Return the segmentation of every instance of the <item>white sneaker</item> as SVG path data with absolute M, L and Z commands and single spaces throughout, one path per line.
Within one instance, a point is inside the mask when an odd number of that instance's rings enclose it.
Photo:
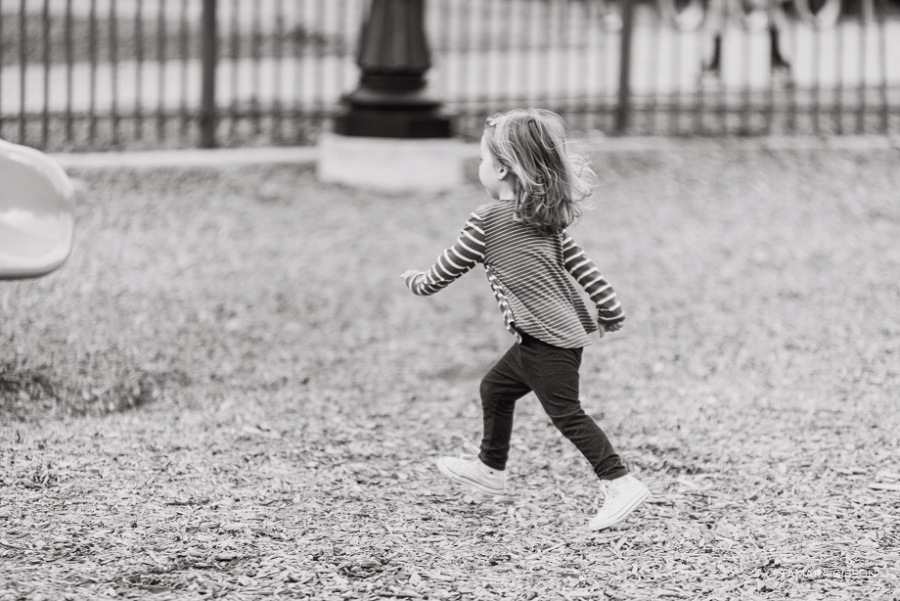
M 771 74 L 772 87 L 779 88 L 792 88 L 794 84 L 790 64 L 780 64 L 772 67 Z
M 588 526 L 589 530 L 602 530 L 622 521 L 650 495 L 649 489 L 632 475 L 628 475 L 609 481 L 601 481 L 602 491 L 604 498 L 603 504 L 595 517 L 591 519 Z
M 458 458 L 444 457 L 437 460 L 437 467 L 445 475 L 455 481 L 469 486 L 481 492 L 489 494 L 501 494 L 505 491 L 506 477 L 505 471 L 497 470 L 488 467 L 474 455 L 462 455 Z
M 719 91 L 724 88 L 724 84 L 721 75 L 718 70 L 712 70 L 705 68 L 703 68 L 697 79 L 698 87 L 705 91 Z

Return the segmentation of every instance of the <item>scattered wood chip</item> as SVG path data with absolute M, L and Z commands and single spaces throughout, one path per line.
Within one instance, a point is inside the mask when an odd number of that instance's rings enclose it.
M 879 483 L 870 483 L 868 487 L 872 489 L 881 490 L 900 491 L 900 483 Z

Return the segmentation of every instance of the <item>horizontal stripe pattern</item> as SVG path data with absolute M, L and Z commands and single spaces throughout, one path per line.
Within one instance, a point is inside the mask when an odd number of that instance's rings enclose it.
M 543 234 L 536 228 L 515 220 L 513 203 L 492 203 L 478 212 L 482 215 L 486 241 L 485 263 L 502 286 L 510 310 L 513 324 L 516 329 L 549 344 L 563 348 L 578 348 L 590 344 L 589 334 L 597 330 L 597 326 L 571 282 L 564 265 L 563 234 L 549 235 Z
M 563 348 L 579 348 L 590 344 L 589 334 L 597 330 L 597 325 L 573 285 L 572 278 L 583 287 L 597 307 L 598 319 L 605 324 L 619 323 L 625 318 L 623 310 L 612 288 L 582 248 L 566 232 L 548 236 L 535 228 L 515 220 L 512 203 L 496 202 L 479 207 L 469 218 L 455 243 L 439 255 L 429 270 L 408 279 L 407 283 L 415 294 L 425 296 L 438 292 L 480 263 L 484 264 L 489 282 L 508 329 L 520 340 L 519 332 L 523 332 L 547 343 Z
M 585 252 L 572 238 L 567 232 L 563 234 L 563 258 L 565 268 L 572 276 L 586 291 L 596 306 L 599 320 L 610 325 L 623 321 L 625 317 L 623 308 L 618 300 L 615 292 L 596 266 L 590 259 Z
M 474 212 L 467 221 L 455 243 L 438 256 L 432 267 L 426 272 L 418 274 L 407 282 L 413 293 L 422 296 L 431 295 L 441 290 L 479 264 L 484 262 L 485 237 L 480 217 Z

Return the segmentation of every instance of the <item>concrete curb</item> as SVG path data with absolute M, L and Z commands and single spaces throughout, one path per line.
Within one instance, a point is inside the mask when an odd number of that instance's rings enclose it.
M 95 169 L 118 168 L 150 169 L 173 168 L 222 168 L 274 164 L 316 165 L 320 155 L 319 146 L 303 147 L 275 147 L 203 150 L 204 149 L 89 153 L 59 153 L 49 155 L 65 169 Z M 593 153 L 645 153 L 674 152 L 691 149 L 738 149 L 748 151 L 814 151 L 847 150 L 853 151 L 900 150 L 900 136 L 868 136 L 800 137 L 786 136 L 751 138 L 720 138 L 610 137 L 594 136 L 580 141 Z M 479 153 L 478 143 L 459 143 L 476 161 Z
M 276 164 L 315 164 L 319 150 L 315 147 L 267 147 L 263 148 L 163 150 L 155 151 L 72 153 L 61 153 L 49 155 L 64 168 L 85 169 L 128 168 L 143 169 L 208 167 L 213 168 Z
M 736 138 L 732 137 L 710 138 L 636 137 L 613 138 L 600 136 L 588 138 L 585 142 L 591 152 L 667 152 L 691 149 L 715 150 L 720 149 L 738 149 L 748 151 L 809 151 L 854 150 L 862 151 L 879 150 L 900 150 L 900 136 L 822 136 L 779 136 Z

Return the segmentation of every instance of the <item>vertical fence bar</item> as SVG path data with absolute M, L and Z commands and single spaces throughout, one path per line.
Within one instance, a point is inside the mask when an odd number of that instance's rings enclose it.
M 797 106 L 798 86 L 790 86 L 789 94 L 788 109 L 788 131 L 795 134 L 797 130 Z M 799 49 L 799 44 L 797 26 L 796 22 L 791 21 L 791 56 L 797 57 Z
M 813 130 L 815 134 L 819 134 L 821 127 L 820 119 L 821 105 L 821 32 L 819 27 L 815 27 L 813 41 L 813 67 L 814 79 L 813 83 L 811 108 L 813 115 Z
M 116 8 L 117 4 L 116 0 L 111 0 L 109 14 L 109 53 L 111 65 L 111 91 L 112 91 L 110 112 L 111 120 L 111 137 L 113 146 L 117 146 L 119 137 L 118 90 L 118 47 L 119 43 L 118 36 L 118 16 Z
M 529 33 L 533 36 L 532 41 L 533 52 L 531 56 L 532 61 L 529 69 L 533 102 L 536 106 L 545 106 L 549 99 L 549 78 L 551 69 L 550 54 L 550 37 L 553 31 L 552 21 L 554 0 L 547 0 L 543 2 L 531 2 L 535 9 L 532 13 L 532 20 L 529 26 Z
M 89 97 L 88 120 L 88 143 L 92 145 L 96 137 L 96 104 L 97 82 L 97 53 L 96 34 L 97 30 L 96 21 L 96 0 L 90 0 L 89 14 L 88 41 L 90 71 L 89 76 Z
M 622 75 L 619 71 L 621 64 L 621 54 L 616 61 L 616 52 L 621 53 L 622 39 L 624 32 L 624 23 L 617 29 L 618 37 L 610 35 L 611 29 L 604 29 L 603 42 L 603 54 L 605 58 L 603 62 L 601 77 L 601 97 L 603 98 L 601 116 L 601 127 L 614 133 L 618 107 L 613 107 L 612 103 L 618 101 L 618 80 Z M 616 88 L 612 86 L 612 81 L 616 81 Z M 624 13 L 620 13 L 620 20 Z
M 284 64 L 284 49 L 283 45 L 284 29 L 284 9 L 283 0 L 274 0 L 275 6 L 273 7 L 274 17 L 272 47 L 273 97 L 271 110 L 272 116 L 272 138 L 279 142 L 284 139 L 283 130 L 283 121 L 281 98 L 281 75 Z
M 351 80 L 348 70 L 348 59 L 352 54 L 350 41 L 353 37 L 351 32 L 355 29 L 354 24 L 358 22 L 354 8 L 354 3 L 347 0 L 343 0 L 339 8 L 339 37 L 337 44 L 336 58 L 338 62 L 338 95 L 349 87 Z M 429 9 L 426 5 L 425 17 L 436 14 L 437 6 L 432 5 Z M 440 49 L 432 47 L 433 54 L 440 53 Z M 437 59 L 438 66 L 442 67 L 442 59 Z M 441 93 L 447 94 L 444 88 Z M 434 16 L 430 17 L 434 22 Z
M 554 26 L 556 9 L 559 0 L 548 0 L 541 5 L 538 18 L 535 24 L 537 33 L 536 44 L 537 51 L 535 66 L 535 96 L 540 106 L 549 108 L 549 104 L 551 100 L 550 92 L 552 85 L 552 79 L 555 74 L 553 66 L 552 39 L 556 30 Z
M 567 46 L 565 54 L 567 61 L 572 60 L 575 73 L 584 73 L 584 67 L 582 59 L 585 50 L 583 43 L 583 29 L 578 25 L 579 17 L 584 21 L 583 6 L 580 2 L 575 10 L 569 2 L 567 8 L 566 28 L 568 33 L 564 37 L 565 41 L 571 39 Z M 565 75 L 567 94 L 567 111 L 570 127 L 574 127 L 574 121 L 577 114 L 583 126 L 583 113 L 579 109 L 580 102 L 577 98 L 581 95 L 576 91 L 577 86 L 572 76 L 572 69 L 567 65 Z
M 577 60 L 574 66 L 575 80 L 573 93 L 574 97 L 574 110 L 578 117 L 579 127 L 587 136 L 589 132 L 588 121 L 588 109 L 587 104 L 590 57 L 590 29 L 593 24 L 589 20 L 589 14 L 588 3 L 577 3 L 577 10 L 572 12 L 574 21 L 572 25 L 574 30 L 578 32 L 574 49 Z M 579 79 L 579 73 L 583 75 Z
M 233 0 L 230 7 L 231 12 L 230 37 L 230 53 L 231 60 L 230 73 L 231 79 L 230 84 L 230 92 L 231 100 L 230 105 L 229 128 L 229 140 L 233 141 L 236 135 L 237 128 L 237 124 L 239 120 L 239 102 L 238 104 L 239 84 L 240 42 L 240 0 Z
M 495 40 L 491 30 L 491 20 L 484 15 L 491 9 L 479 1 L 473 11 L 477 11 L 479 30 L 477 48 L 481 58 L 478 62 L 480 68 L 477 85 L 482 88 L 480 107 L 481 116 L 486 112 L 490 102 L 492 82 L 490 73 L 496 59 Z
M 143 37 L 143 0 L 136 0 L 135 15 L 135 30 L 134 34 L 135 50 L 135 92 L 134 120 L 135 136 L 139 141 L 143 136 L 143 124 L 142 107 L 143 85 L 143 46 L 144 42 Z
M 622 12 L 623 26 L 621 36 L 621 50 L 620 55 L 618 99 L 616 113 L 615 132 L 619 135 L 623 135 L 628 131 L 631 109 L 631 74 L 632 44 L 635 8 L 634 4 L 635 0 L 622 0 Z
M 466 95 L 466 67 L 467 57 L 463 42 L 464 22 L 460 0 L 447 0 L 448 8 L 448 22 L 446 26 L 448 30 L 448 53 L 454 57 L 455 63 L 454 75 L 455 95 L 458 105 L 459 116 L 458 123 L 461 129 L 466 130 L 467 119 L 469 110 L 468 103 L 470 99 Z
M 295 1 L 294 8 L 293 35 L 296 36 L 292 45 L 292 53 L 294 60 L 294 80 L 293 93 L 295 100 L 300 88 L 298 80 L 298 76 L 302 71 L 297 54 L 298 37 L 300 44 L 305 44 L 309 42 L 310 38 L 310 33 L 306 26 L 304 18 L 305 14 L 303 9 L 299 8 Z M 279 131 L 283 128 L 283 120 L 282 113 L 286 111 L 281 105 L 277 103 L 275 111 L 279 121 L 278 127 Z M 294 123 L 296 134 L 299 137 L 300 127 L 297 125 L 298 117 L 301 113 L 296 110 L 296 99 L 294 105 Z M 281 85 L 281 77 L 275 79 L 276 87 Z M 284 47 L 279 47 L 279 56 L 284 55 Z M 297 16 L 299 12 L 300 15 L 299 26 Z M 289 114 L 292 110 L 286 110 Z M 283 35 L 276 32 L 276 35 Z M 275 102 L 280 103 L 280 99 Z M 284 69 L 280 72 L 284 73 Z
M 581 113 L 580 122 L 581 129 L 587 134 L 594 129 L 596 117 L 595 113 L 600 105 L 600 94 L 602 75 L 601 63 L 597 60 L 598 54 L 599 41 L 606 33 L 602 28 L 594 2 L 579 3 L 577 16 L 579 35 L 579 43 L 576 49 L 576 54 L 581 58 L 575 69 L 577 88 L 577 111 Z
M 507 56 L 507 66 L 508 74 L 506 88 L 507 92 L 501 106 L 507 106 L 515 101 L 518 95 L 517 87 L 521 82 L 519 76 L 519 64 L 525 61 L 522 39 L 525 21 L 522 0 L 512 0 L 510 17 Z
M 535 41 L 532 36 L 535 25 L 538 19 L 539 2 L 535 0 L 530 0 L 530 6 L 529 17 L 524 29 L 525 35 L 525 46 L 527 49 L 527 53 L 523 52 L 523 56 L 527 56 L 527 61 L 523 61 L 523 100 L 529 105 L 535 97 L 532 90 L 533 80 L 531 73 L 533 64 L 537 52 L 535 46 Z
M 468 108 L 466 104 L 468 100 L 465 87 L 466 77 L 466 65 L 467 57 L 464 50 L 462 40 L 463 21 L 460 0 L 447 0 L 449 7 L 449 11 L 447 28 L 453 35 L 448 34 L 449 42 L 448 52 L 452 53 L 456 62 L 456 93 L 460 114 L 460 126 L 465 129 Z
M 493 5 L 497 3 L 489 0 L 487 5 L 478 2 L 478 13 L 481 17 L 479 21 L 481 25 L 479 39 L 479 49 L 482 54 L 480 75 L 478 84 L 482 89 L 479 118 L 488 114 L 495 89 L 493 85 L 497 78 L 491 78 L 491 73 L 496 68 L 498 60 L 498 37 L 494 35 L 493 29 L 494 19 Z
M 295 64 L 293 72 L 292 97 L 292 113 L 296 139 L 308 139 L 308 124 L 310 107 L 303 95 L 310 88 L 306 84 L 306 80 L 311 77 L 312 71 L 310 65 L 311 54 L 309 50 L 311 28 L 308 19 L 308 14 L 310 10 L 309 0 L 294 0 L 294 30 L 295 34 L 292 41 L 292 50 Z
M 4 70 L 3 66 L 5 63 L 5 57 L 2 44 L 0 44 L 0 90 L 3 90 L 3 76 Z M 3 0 L 0 0 L 0 40 L 2 40 L 4 36 Z M 0 94 L 0 138 L 2 138 L 4 125 L 2 94 Z
M 314 89 L 317 93 L 315 99 L 315 118 L 317 123 L 323 119 L 324 107 L 324 99 L 322 95 L 324 88 L 324 34 L 325 12 L 325 0 L 315 0 L 314 5 L 316 9 L 316 13 L 314 21 L 314 31 L 311 37 L 315 44 L 315 79 L 313 84 Z
M 440 77 L 441 87 L 447 100 L 452 102 L 453 98 L 449 96 L 450 90 L 450 66 L 451 62 L 450 58 L 451 54 L 450 39 L 450 26 L 452 11 L 452 7 L 448 1 L 433 4 L 434 9 L 439 11 L 437 21 L 441 26 L 437 29 L 439 33 L 438 42 L 438 49 L 441 54 L 440 71 Z M 509 17 L 513 18 L 514 14 Z
M 683 34 L 680 28 L 676 27 L 670 27 L 674 42 L 674 49 L 671 54 L 673 59 L 672 76 L 674 84 L 674 89 L 671 94 L 672 101 L 670 108 L 670 116 L 668 130 L 668 134 L 677 134 L 681 126 L 682 104 L 682 92 L 681 77 Z
M 595 121 L 595 111 L 599 110 L 601 90 L 603 89 L 602 82 L 604 71 L 600 68 L 597 60 L 598 48 L 598 42 L 596 30 L 599 26 L 599 12 L 595 2 L 587 2 L 585 6 L 584 22 L 585 30 L 585 53 L 586 57 L 585 68 L 586 77 L 584 84 L 583 108 L 585 112 L 584 127 L 586 132 L 590 132 L 594 129 Z M 591 101 L 591 74 L 598 79 L 597 93 L 597 100 Z M 605 29 L 600 36 L 605 37 Z
M 870 30 L 870 14 L 865 6 L 872 6 L 863 0 L 861 7 L 858 38 L 859 46 L 859 59 L 857 65 L 860 74 L 857 89 L 857 106 L 855 134 L 864 134 L 865 128 L 866 92 L 865 83 L 866 79 L 867 51 L 866 35 Z
M 540 95 L 538 96 L 543 107 L 549 108 L 552 100 L 551 92 L 556 69 L 554 69 L 553 60 L 554 49 L 553 44 L 553 38 L 556 31 L 555 24 L 559 0 L 548 0 L 542 8 L 542 15 L 538 22 L 545 26 L 536 28 L 543 33 L 538 44 L 540 61 L 536 64 L 537 82 L 543 81 L 544 85 Z
M 166 35 L 167 31 L 166 26 L 166 0 L 159 0 L 157 32 L 158 86 L 157 94 L 156 131 L 157 138 L 160 142 L 165 139 L 165 108 L 167 52 Z
M 837 50 L 835 53 L 837 56 L 837 106 L 835 110 L 837 122 L 837 133 L 840 134 L 844 133 L 844 47 L 845 43 L 844 36 L 844 26 L 839 20 L 837 24 L 838 29 Z
M 483 0 L 469 0 L 468 9 L 470 13 L 469 30 L 469 46 L 472 74 L 474 80 L 473 97 L 476 102 L 475 112 L 480 111 L 487 95 L 488 82 L 486 72 L 488 59 L 484 48 L 484 32 L 482 26 L 484 22 L 482 12 L 484 8 Z
M 703 80 L 704 42 L 702 38 L 696 44 L 697 50 L 694 59 L 700 67 L 700 71 L 697 76 L 696 89 L 693 100 L 691 110 L 693 113 L 693 132 L 701 135 L 705 134 L 705 122 L 704 118 L 705 110 L 705 93 Z M 697 30 L 701 33 L 705 31 L 705 27 Z
M 507 100 L 508 104 L 517 103 L 523 103 L 527 97 L 528 67 L 528 60 L 531 50 L 528 45 L 529 22 L 526 16 L 525 0 L 517 0 L 516 11 L 519 15 L 516 31 L 515 55 L 519 62 L 517 70 L 510 69 L 510 94 Z
M 50 79 L 50 23 L 49 0 L 44 0 L 42 10 L 42 47 L 43 69 L 43 90 L 41 124 L 41 147 L 46 149 L 49 141 Z
M 650 36 L 650 46 L 648 53 L 650 60 L 647 66 L 647 71 L 652 88 L 648 98 L 645 93 L 640 109 L 642 114 L 641 123 L 649 123 L 648 133 L 657 134 L 657 119 L 659 115 L 658 101 L 661 95 L 660 75 L 659 64 L 661 60 L 661 44 L 662 29 L 660 21 L 655 11 L 653 25 L 656 29 L 656 35 Z M 632 42 L 630 51 L 633 55 L 636 48 Z M 629 66 L 634 64 L 633 57 L 629 57 Z M 632 110 L 634 105 L 632 100 Z
M 577 109 L 580 113 L 580 127 L 587 135 L 592 129 L 593 120 L 592 111 L 592 95 L 591 90 L 592 80 L 598 76 L 594 53 L 596 37 L 593 30 L 600 25 L 591 18 L 592 12 L 590 7 L 591 3 L 579 4 L 578 21 L 580 41 L 575 53 L 582 58 L 576 68 L 576 80 L 578 88 L 577 95 Z M 580 78 L 578 74 L 583 74 Z
M 468 98 L 467 111 L 470 121 L 474 125 L 472 118 L 478 110 L 479 98 L 477 90 L 472 87 L 473 78 L 477 87 L 480 82 L 478 78 L 476 49 L 479 42 L 476 31 L 478 26 L 478 19 L 476 13 L 477 6 L 473 6 L 473 0 L 467 0 L 460 5 L 460 22 L 465 23 L 468 34 L 465 39 L 464 67 L 466 75 L 462 80 L 462 87 Z
M 72 0 L 66 0 L 65 13 L 65 28 L 64 39 L 66 59 L 66 98 L 65 121 L 66 142 L 72 142 L 74 138 L 73 110 L 74 54 L 72 35 L 73 20 L 72 9 Z
M 752 117 L 751 113 L 753 89 L 752 77 L 753 55 L 752 33 L 749 28 L 745 28 L 741 31 L 743 39 L 742 47 L 743 51 L 743 79 L 741 87 L 741 91 L 742 99 L 740 113 L 740 130 L 743 135 L 749 135 L 752 125 Z M 750 15 L 744 14 L 738 14 L 739 19 L 749 18 Z
M 502 21 L 505 26 L 501 27 L 502 37 L 498 44 L 500 49 L 498 54 L 503 56 L 503 67 L 498 70 L 498 84 L 501 79 L 500 75 L 505 73 L 506 77 L 504 82 L 496 88 L 497 92 L 491 105 L 486 112 L 491 115 L 504 105 L 504 97 L 509 98 L 514 96 L 515 74 L 513 66 L 514 58 L 517 54 L 514 49 L 516 41 L 515 34 L 517 30 L 516 9 L 516 5 L 511 2 L 509 8 L 508 18 Z M 498 7 L 494 17 L 501 20 L 503 15 L 502 7 Z
M 702 135 L 706 134 L 705 118 L 705 100 L 706 96 L 703 78 L 703 71 L 705 63 L 705 43 L 704 35 L 708 28 L 711 29 L 709 25 L 712 21 L 711 17 L 707 15 L 707 21 L 703 25 L 696 30 L 701 38 L 696 45 L 696 51 L 694 59 L 700 70 L 696 83 L 697 89 L 695 94 L 692 108 L 694 120 L 693 128 L 696 133 Z M 707 12 L 712 8 L 706 8 Z
M 257 136 L 261 133 L 262 127 L 261 123 L 260 96 L 259 96 L 261 80 L 260 68 L 261 60 L 260 48 L 262 35 L 261 32 L 261 7 L 259 2 L 253 2 L 253 9 L 252 23 L 250 35 L 251 45 L 250 49 L 252 88 L 250 102 L 252 117 L 253 133 Z
M 730 99 L 728 95 L 728 91 L 724 80 L 720 80 L 721 85 L 717 86 L 715 95 L 716 111 L 718 118 L 718 125 L 719 129 L 716 133 L 719 135 L 723 135 L 727 133 L 730 107 Z M 722 8 L 721 18 L 722 22 L 719 34 L 715 41 L 717 45 L 714 51 L 718 54 L 719 60 L 719 71 L 718 76 L 721 78 L 723 67 L 724 54 L 723 45 L 727 30 L 729 26 L 729 21 L 732 17 L 731 13 L 732 9 L 731 2 L 725 2 Z
M 836 29 L 835 36 L 835 50 L 836 84 L 833 93 L 832 118 L 834 122 L 836 134 L 843 134 L 843 112 L 842 108 L 843 82 L 842 78 L 843 72 L 843 56 L 844 38 L 843 34 L 844 30 L 840 21 L 835 24 Z
M 182 141 L 186 138 L 188 123 L 188 70 L 189 56 L 188 33 L 188 0 L 181 0 L 181 5 L 179 29 L 179 48 L 181 61 L 180 82 L 180 94 L 179 111 L 180 123 L 179 134 Z
M 570 66 L 571 48 L 578 40 L 574 38 L 571 20 L 573 12 L 571 5 L 571 0 L 562 0 L 562 11 L 560 15 L 560 30 L 559 42 L 560 70 L 562 98 L 560 98 L 560 112 L 571 128 L 572 110 L 572 92 L 573 86 L 570 79 Z
M 775 23 L 777 17 L 776 12 L 780 7 L 776 4 L 777 0 L 768 0 L 766 7 L 768 21 L 769 47 L 770 62 L 768 84 L 766 88 L 766 101 L 764 117 L 764 133 L 769 136 L 772 132 L 773 126 L 775 100 L 774 91 L 774 71 L 773 66 L 775 38 L 773 38 L 777 31 Z M 779 42 L 783 39 L 779 31 Z
M 887 51 L 887 38 L 886 23 L 888 16 L 887 8 L 882 0 L 878 0 L 880 18 L 878 18 L 878 27 L 880 31 L 879 40 L 880 69 L 881 73 L 880 91 L 881 95 L 881 129 L 879 133 L 888 135 L 890 126 L 888 92 Z
M 339 0 L 336 10 L 336 25 L 335 29 L 336 33 L 332 45 L 332 49 L 336 62 L 336 72 L 337 92 L 340 94 L 345 88 L 345 83 L 347 80 L 345 53 L 347 35 L 347 28 L 348 16 L 350 12 L 347 0 Z
M 555 39 L 551 38 L 552 48 L 547 56 L 556 56 L 556 68 L 550 67 L 556 74 L 557 79 L 556 84 L 551 89 L 553 98 L 551 108 L 561 115 L 565 120 L 569 120 L 567 95 L 570 90 L 567 80 L 568 66 L 568 52 L 571 41 L 569 37 L 569 33 L 566 28 L 569 20 L 569 6 L 570 0 L 559 0 L 555 26 L 551 31 L 555 31 Z M 552 82 L 548 78 L 548 83 Z
M 27 68 L 27 49 L 26 42 L 28 33 L 27 32 L 26 0 L 20 0 L 19 46 L 20 80 L 20 99 L 19 140 L 19 144 L 25 144 L 26 140 L 26 119 L 27 121 L 26 108 Z
M 303 44 L 303 40 L 305 37 L 305 4 L 303 0 L 295 0 L 294 7 L 292 50 L 295 65 L 292 82 L 292 110 L 293 120 L 298 129 L 299 136 L 299 127 L 298 123 L 303 110 L 301 95 L 302 85 L 302 79 L 304 72 L 304 66 L 305 52 Z
M 303 41 L 306 64 L 306 78 L 310 81 L 302 81 L 303 87 L 301 94 L 306 94 L 307 100 L 304 113 L 308 115 L 317 113 L 319 108 L 319 98 L 318 93 L 321 89 L 320 84 L 321 79 L 320 54 L 317 39 L 317 31 L 316 27 L 319 5 L 318 0 L 304 0 L 304 32 Z
M 200 131 L 200 147 L 205 148 L 214 148 L 216 144 L 217 110 L 216 103 L 217 34 L 217 0 L 203 0 L 201 19 L 201 106 L 199 123 Z

